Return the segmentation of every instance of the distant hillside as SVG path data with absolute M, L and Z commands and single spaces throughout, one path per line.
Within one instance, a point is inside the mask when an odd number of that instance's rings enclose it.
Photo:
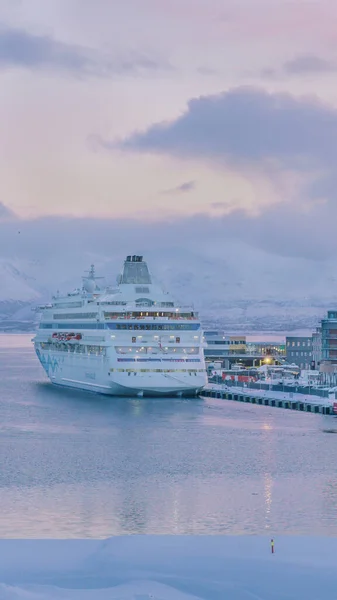
M 317 269 L 313 270 L 313 263 L 300 259 L 277 257 L 254 250 L 245 252 L 242 246 L 235 248 L 232 244 L 230 253 L 214 256 L 205 254 L 201 251 L 173 248 L 162 248 L 157 253 L 150 249 L 146 255 L 154 279 L 160 282 L 184 303 L 193 303 L 200 312 L 204 325 L 208 327 L 216 326 L 239 331 L 278 331 L 313 328 L 329 307 L 337 306 L 337 282 L 334 263 L 317 264 Z M 83 271 L 94 260 L 98 274 L 105 275 L 107 283 L 114 283 L 125 256 L 119 253 L 112 257 L 87 253 L 85 257 L 79 252 L 68 261 L 62 261 L 56 257 L 50 265 L 37 261 L 0 261 L 0 328 L 10 321 L 26 323 L 34 321 L 35 316 L 30 309 L 37 303 L 48 300 L 57 290 L 68 291 L 80 285 Z

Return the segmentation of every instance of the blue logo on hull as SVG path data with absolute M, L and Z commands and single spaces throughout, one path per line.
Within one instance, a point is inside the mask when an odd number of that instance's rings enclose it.
M 40 350 L 36 349 L 36 353 L 41 364 L 49 377 L 51 371 L 51 373 L 53 373 L 58 369 L 59 365 L 58 361 L 54 358 L 51 358 L 50 355 L 44 356 L 46 355 L 41 354 Z

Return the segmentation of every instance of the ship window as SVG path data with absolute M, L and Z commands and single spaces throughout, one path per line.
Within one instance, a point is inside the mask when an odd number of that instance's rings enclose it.
M 53 307 L 58 309 L 75 308 L 79 308 L 83 306 L 83 302 L 81 301 L 82 302 L 77 302 L 59 303 L 55 303 L 54 302 Z
M 97 318 L 98 314 L 97 312 L 95 313 L 70 313 L 58 314 L 54 314 L 53 317 L 54 320 L 75 319 L 90 319 Z
M 126 306 L 127 304 L 127 302 L 125 301 L 105 301 L 101 302 L 98 302 L 98 304 L 103 306 L 107 305 L 122 306 Z
M 162 324 L 152 323 L 154 324 L 136 325 L 142 330 L 159 330 L 174 331 L 199 330 L 200 328 L 200 323 L 180 324 Z M 109 329 L 116 329 L 118 330 L 133 329 L 133 330 L 137 327 L 131 323 L 126 324 L 124 323 L 107 323 L 106 326 Z M 89 326 L 87 325 L 83 325 L 83 329 Z M 71 326 L 74 328 L 74 325 Z M 102 324 L 104 328 L 104 324 Z
M 147 298 L 140 298 L 136 299 L 136 305 L 147 306 L 152 306 L 154 303 L 151 299 Z
M 180 343 L 180 337 L 176 337 L 176 343 Z
M 104 323 L 63 323 L 65 324 L 59 323 L 40 323 L 39 328 L 42 329 L 67 329 L 65 330 L 74 329 L 105 329 L 106 327 Z
M 136 343 L 136 337 L 132 337 L 132 343 Z

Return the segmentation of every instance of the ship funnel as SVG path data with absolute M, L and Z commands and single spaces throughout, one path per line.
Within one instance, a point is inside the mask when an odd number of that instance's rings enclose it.
M 128 255 L 124 262 L 124 266 L 120 281 L 121 284 L 142 284 L 149 285 L 152 283 L 150 274 L 148 268 L 147 263 L 143 260 L 143 256 L 135 255 Z

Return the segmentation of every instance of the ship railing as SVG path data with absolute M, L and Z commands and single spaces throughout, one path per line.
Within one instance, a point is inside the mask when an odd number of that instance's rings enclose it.
M 116 316 L 110 317 L 112 316 L 105 316 L 104 319 L 107 320 L 141 320 L 150 321 L 154 319 L 158 320 L 158 319 L 166 321 L 177 321 L 177 320 L 181 321 L 192 320 L 192 321 L 199 320 L 199 317 L 195 316 L 191 317 L 186 317 L 178 314 L 173 316 L 169 317 L 159 315 L 151 316 L 130 316 L 126 315 Z
M 39 305 L 35 307 L 33 307 L 30 309 L 34 312 L 36 312 L 44 310 L 53 308 L 53 305 L 51 304 L 46 304 L 44 305 Z
M 136 305 L 137 308 L 148 308 L 157 310 L 162 308 L 169 309 L 173 311 L 188 311 L 195 312 L 194 306 L 190 304 L 186 305 L 180 305 L 178 306 L 173 304 L 168 306 L 168 303 L 154 302 L 155 303 L 149 302 L 139 302 L 135 302 L 125 303 L 127 307 L 132 308 Z
M 180 310 L 178 311 L 185 310 L 191 310 L 193 313 L 194 309 L 194 305 L 192 304 L 182 305 L 184 304 L 179 304 L 179 306 L 175 306 L 174 308 Z

